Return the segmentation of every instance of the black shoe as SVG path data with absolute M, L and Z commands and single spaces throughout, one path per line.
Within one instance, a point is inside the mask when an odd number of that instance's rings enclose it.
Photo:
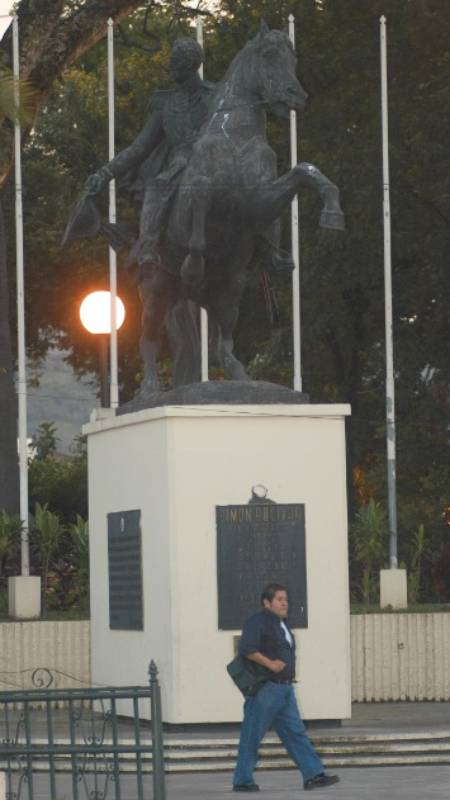
M 259 791 L 259 786 L 255 783 L 250 783 L 248 784 L 238 784 L 233 786 L 233 791 L 238 792 L 254 792 Z
M 279 249 L 273 248 L 267 252 L 264 264 L 265 270 L 271 274 L 276 275 L 283 275 L 290 274 L 294 271 L 295 267 L 292 257 L 289 252 Z
M 308 780 L 304 784 L 304 789 L 307 790 L 325 788 L 339 782 L 340 778 L 336 775 L 323 773 L 321 773 Z

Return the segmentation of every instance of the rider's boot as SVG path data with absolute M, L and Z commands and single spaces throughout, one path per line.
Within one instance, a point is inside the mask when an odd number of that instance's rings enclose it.
M 284 275 L 291 274 L 295 268 L 294 262 L 290 253 L 280 248 L 278 230 L 273 226 L 258 238 L 257 249 L 262 260 L 263 269 L 270 274 L 279 275 Z
M 153 235 L 151 237 L 149 232 L 147 232 L 144 240 L 140 243 L 138 260 L 141 266 L 141 273 L 145 266 L 145 265 L 160 266 L 161 262 L 161 258 L 158 251 L 159 239 L 159 235 L 157 231 L 152 231 Z
M 278 275 L 291 274 L 295 268 L 295 264 L 290 253 L 282 249 L 277 249 L 273 248 L 270 252 L 270 268 L 266 270 L 272 274 Z

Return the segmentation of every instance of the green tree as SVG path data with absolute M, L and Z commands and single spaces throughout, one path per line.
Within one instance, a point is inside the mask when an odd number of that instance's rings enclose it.
M 72 544 L 72 558 L 76 573 L 76 589 L 78 597 L 78 605 L 80 609 L 87 612 L 89 609 L 89 529 L 88 522 L 79 515 L 77 515 L 75 523 L 69 526 L 69 531 Z
M 0 514 L 0 612 L 4 613 L 7 609 L 8 604 L 7 599 L 7 577 L 16 571 L 19 553 L 19 546 L 22 524 L 18 515 L 10 514 L 1 509 Z
M 29 465 L 29 494 L 30 510 L 37 503 L 46 504 L 67 523 L 75 521 L 77 514 L 87 517 L 87 462 L 86 453 L 67 455 L 51 454 L 44 459 L 33 459 Z
M 17 449 L 17 408 L 14 384 L 13 362 L 9 321 L 9 302 L 6 263 L 6 237 L 3 210 L 0 200 L 0 416 L 4 422 L 0 427 L 0 508 L 12 513 L 17 511 L 19 506 L 19 479 Z
M 364 603 L 376 602 L 378 598 L 379 572 L 386 559 L 386 544 L 388 536 L 388 529 L 385 511 L 380 503 L 371 498 L 367 505 L 360 507 L 356 514 L 351 529 L 351 541 L 354 551 L 354 557 L 360 576 L 360 584 L 355 587 L 360 593 Z
M 42 505 L 37 503 L 35 509 L 34 517 L 32 521 L 32 533 L 37 542 L 39 552 L 41 561 L 42 597 L 42 612 L 45 617 L 48 605 L 48 598 L 47 594 L 49 569 L 51 562 L 55 557 L 64 532 L 64 528 L 57 514 L 49 510 L 47 504 Z
M 0 418 L 7 422 L 0 427 L 0 508 L 10 513 L 16 512 L 19 507 L 19 480 L 17 454 L 16 400 L 15 395 L 12 350 L 9 323 L 9 304 L 7 270 L 7 245 L 3 206 L 0 199 Z M 0 70 L 0 125 L 13 123 L 19 115 L 25 123 L 32 110 L 33 93 L 25 82 L 21 82 L 20 87 L 21 103 L 17 109 L 14 94 L 14 82 L 10 73 L 6 70 Z
M 43 109 L 48 95 L 53 85 L 72 64 L 105 36 L 107 18 L 113 17 L 118 24 L 142 4 L 142 0 L 104 0 L 100 3 L 95 0 L 38 0 L 18 0 L 16 7 L 19 22 L 21 49 L 20 57 L 21 79 L 33 88 L 33 119 L 29 120 L 23 132 L 25 140 L 30 132 L 38 129 L 38 112 Z M 0 414 L 2 421 L 0 437 L 0 506 L 16 512 L 18 504 L 18 475 L 15 443 L 16 437 L 16 409 L 13 381 L 13 350 L 8 322 L 10 318 L 8 305 L 9 287 L 3 222 L 0 208 Z M 11 125 L 10 78 L 2 81 L 2 76 L 12 65 L 12 34 L 11 26 L 0 43 L 0 201 L 6 196 L 6 204 L 10 209 L 12 203 L 10 177 L 13 164 L 13 130 Z M 51 187 L 46 174 L 41 175 L 34 199 L 38 206 L 46 204 L 44 198 Z M 181 0 L 169 0 L 165 5 L 178 17 L 194 12 Z M 146 9 L 152 13 L 160 7 L 159 0 L 147 0 Z M 27 298 L 30 308 L 37 305 L 35 297 L 27 284 Z M 35 279 L 40 298 L 43 285 L 39 277 Z M 60 232 L 53 226 L 53 241 L 59 239 Z M 37 331 L 36 341 L 40 338 Z
M 34 450 L 34 457 L 40 460 L 45 460 L 51 455 L 55 454 L 57 447 L 58 438 L 56 434 L 57 430 L 57 426 L 52 422 L 42 422 L 38 427 L 36 433 L 32 438 L 32 446 Z

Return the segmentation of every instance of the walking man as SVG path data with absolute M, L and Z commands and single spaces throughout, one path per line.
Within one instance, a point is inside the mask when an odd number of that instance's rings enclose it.
M 338 776 L 325 773 L 321 759 L 311 744 L 297 706 L 293 685 L 295 677 L 295 639 L 287 622 L 288 610 L 288 595 L 285 586 L 272 582 L 264 588 L 261 596 L 262 610 L 247 619 L 244 625 L 239 645 L 239 655 L 268 669 L 268 681 L 255 695 L 246 698 L 244 706 L 244 717 L 241 729 L 238 756 L 233 782 L 233 791 L 259 791 L 259 786 L 253 781 L 253 773 L 257 762 L 259 745 L 269 728 L 273 727 L 302 774 L 305 790 L 325 788 L 339 781 Z

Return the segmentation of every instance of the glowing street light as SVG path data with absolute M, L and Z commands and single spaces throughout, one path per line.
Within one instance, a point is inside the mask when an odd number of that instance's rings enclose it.
M 111 303 L 109 291 L 95 291 L 86 296 L 82 302 L 80 308 L 80 316 L 82 324 L 90 333 L 97 334 L 111 334 Z M 120 298 L 116 296 L 116 330 L 120 328 L 125 318 L 125 310 L 124 305 Z
M 80 318 L 83 325 L 90 333 L 99 335 L 100 369 L 101 407 L 109 407 L 108 374 L 108 351 L 109 337 L 111 333 L 111 296 L 109 291 L 95 291 L 86 296 L 80 306 Z M 116 312 L 115 316 L 116 330 L 120 328 L 125 318 L 125 307 L 120 298 L 116 296 Z

